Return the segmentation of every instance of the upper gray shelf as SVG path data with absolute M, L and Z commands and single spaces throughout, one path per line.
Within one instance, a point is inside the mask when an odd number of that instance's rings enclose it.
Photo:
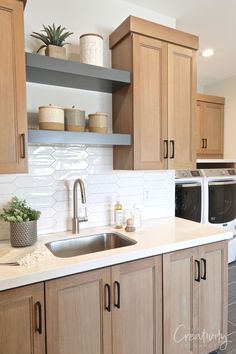
M 130 72 L 102 67 L 75 62 L 43 56 L 38 54 L 26 53 L 26 68 L 27 82 L 30 82 L 72 88 L 102 92 L 111 93 L 122 87 L 131 83 L 131 76 Z

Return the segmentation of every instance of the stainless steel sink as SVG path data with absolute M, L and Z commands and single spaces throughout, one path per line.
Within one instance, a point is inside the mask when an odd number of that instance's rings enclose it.
M 102 234 L 98 234 L 82 237 L 66 239 L 47 243 L 46 246 L 56 257 L 66 258 L 67 257 L 73 257 L 86 254 L 124 247 L 136 244 L 137 242 L 134 240 L 122 235 L 118 233 L 104 233 Z

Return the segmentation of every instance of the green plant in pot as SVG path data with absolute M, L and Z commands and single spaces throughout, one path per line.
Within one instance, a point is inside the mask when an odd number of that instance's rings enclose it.
M 10 240 L 12 247 L 24 247 L 29 246 L 33 244 L 37 241 L 37 221 L 41 214 L 41 212 L 33 209 L 28 206 L 27 205 L 25 200 L 21 200 L 16 197 L 13 197 L 9 204 L 7 208 L 3 208 L 3 210 L 0 214 L 0 220 L 10 223 Z
M 66 30 L 66 28 L 61 26 L 56 27 L 54 23 L 52 26 L 48 25 L 48 26 L 43 25 L 43 30 L 41 30 L 41 33 L 35 32 L 32 33 L 31 36 L 42 41 L 43 45 L 39 48 L 37 52 L 39 52 L 42 48 L 46 48 L 45 53 L 46 56 L 54 57 L 62 59 L 66 59 L 66 50 L 64 46 L 69 43 L 66 42 L 67 38 L 71 36 L 73 33 Z

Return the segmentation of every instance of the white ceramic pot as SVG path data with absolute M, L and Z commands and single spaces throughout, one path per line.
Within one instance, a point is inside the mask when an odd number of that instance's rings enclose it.
M 103 66 L 103 37 L 98 34 L 91 33 L 87 33 L 80 36 L 80 59 L 81 63 L 91 64 L 92 65 Z
M 95 112 L 97 113 L 87 115 L 89 118 L 89 130 L 90 132 L 103 133 L 107 133 L 108 131 L 108 114 L 99 112 Z
M 45 130 L 64 130 L 64 109 L 61 107 L 49 105 L 50 106 L 43 106 L 39 107 L 39 128 Z

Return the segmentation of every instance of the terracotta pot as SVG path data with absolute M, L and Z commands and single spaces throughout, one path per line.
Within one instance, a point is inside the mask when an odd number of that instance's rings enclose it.
M 48 45 L 45 51 L 45 55 L 51 57 L 62 59 L 66 59 L 66 49 L 67 48 L 53 45 Z

